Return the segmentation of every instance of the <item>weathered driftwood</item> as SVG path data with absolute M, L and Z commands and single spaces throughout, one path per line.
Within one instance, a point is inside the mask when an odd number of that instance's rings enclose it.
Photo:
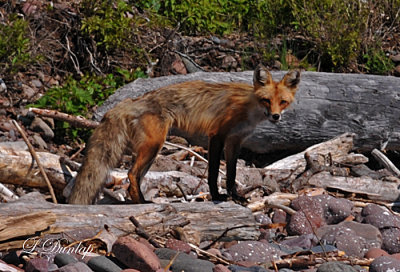
M 367 176 L 359 177 L 353 177 L 335 176 L 327 172 L 322 172 L 314 175 L 309 179 L 308 183 L 311 185 L 328 189 L 332 189 L 339 190 L 345 192 L 358 194 L 366 197 L 373 200 L 381 201 L 398 202 L 400 199 L 400 192 L 398 188 L 400 184 L 400 180 L 398 179 L 389 181 L 383 180 L 378 180 Z
M 400 98 L 398 94 L 400 83 L 400 78 L 393 77 L 356 74 L 342 74 L 303 72 L 299 90 L 296 96 L 298 101 L 285 113 L 281 122 L 277 124 L 263 122 L 256 130 L 253 136 L 244 143 L 244 147 L 259 153 L 286 151 L 298 152 L 310 146 L 330 139 L 345 132 L 356 133 L 355 148 L 365 151 L 384 146 L 386 150 L 400 150 Z M 139 96 L 147 92 L 167 85 L 190 80 L 202 80 L 214 82 L 223 82 L 238 81 L 251 83 L 253 74 L 252 70 L 238 73 L 206 73 L 202 72 L 184 75 L 145 79 L 139 79 L 121 88 L 100 107 L 95 116 L 97 120 L 101 119 L 105 112 L 114 106 L 118 102 L 126 98 Z M 275 79 L 283 76 L 284 72 L 272 72 Z
M 21 246 L 21 242 L 29 235 L 39 234 L 60 233 L 74 230 L 91 229 L 96 233 L 101 230 L 107 225 L 109 230 L 117 236 L 135 232 L 135 227 L 129 219 L 130 216 L 134 216 L 147 232 L 152 234 L 163 233 L 170 228 L 181 227 L 188 237 L 193 237 L 192 242 L 212 240 L 218 237 L 227 229 L 243 225 L 255 225 L 251 227 L 236 228 L 228 231 L 224 240 L 231 240 L 238 239 L 243 240 L 256 239 L 259 234 L 251 210 L 230 202 L 217 203 L 207 202 L 160 204 L 126 205 L 92 205 L 88 206 L 74 205 L 63 205 L 42 201 L 33 201 L 22 198 L 17 201 L 0 205 L 0 221 L 2 228 L 0 228 L 0 248 L 4 248 L 1 244 L 5 243 L 10 247 L 10 240 L 21 241 L 13 246 Z
M 29 151 L 27 151 L 26 144 L 23 142 L 4 142 L 0 144 L 0 182 L 8 184 L 12 184 L 26 186 L 30 187 L 47 189 L 48 187 L 36 164 L 32 165 L 32 157 Z M 66 184 L 65 178 L 71 177 L 66 169 L 64 172 L 59 161 L 60 156 L 46 152 L 37 152 L 37 155 L 45 170 L 55 191 L 58 193 L 62 191 Z

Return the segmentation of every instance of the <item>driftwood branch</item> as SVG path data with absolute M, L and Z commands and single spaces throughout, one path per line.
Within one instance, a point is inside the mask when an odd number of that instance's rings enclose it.
M 19 241 L 34 233 L 40 234 L 58 233 L 84 229 L 91 230 L 96 233 L 107 225 L 112 233 L 118 236 L 135 232 L 135 228 L 130 220 L 132 215 L 151 236 L 159 233 L 163 233 L 170 228 L 181 227 L 188 237 L 192 237 L 191 242 L 197 244 L 201 241 L 212 240 L 218 237 L 228 228 L 233 228 L 224 236 L 224 240 L 233 240 L 238 239 L 243 240 L 256 239 L 258 234 L 254 217 L 251 210 L 230 202 L 215 204 L 211 202 L 131 205 L 94 205 L 86 206 L 53 204 L 49 202 L 33 201 L 22 198 L 20 200 L 0 206 L 0 222 L 5 222 L 0 225 L 5 226 L 3 231 L 0 230 L 0 250 L 4 249 L 4 245 L 11 246 L 6 241 L 14 240 Z M 234 229 L 235 226 L 242 225 L 244 221 L 248 223 L 248 227 Z M 6 222 L 13 222 L 14 228 L 5 228 L 10 225 Z M 36 224 L 42 222 L 40 227 Z

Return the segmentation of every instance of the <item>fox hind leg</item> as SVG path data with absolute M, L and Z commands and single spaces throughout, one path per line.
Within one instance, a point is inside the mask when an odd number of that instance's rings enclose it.
M 146 202 L 140 190 L 140 183 L 155 159 L 165 140 L 168 130 L 168 126 L 164 124 L 157 116 L 147 116 L 147 117 L 143 117 L 141 121 L 146 125 L 141 126 L 142 130 L 136 132 L 140 134 L 139 137 L 134 137 L 134 140 L 138 140 L 138 142 L 132 144 L 136 153 L 136 158 L 134 163 L 128 173 L 128 178 L 130 181 L 129 194 L 134 204 Z

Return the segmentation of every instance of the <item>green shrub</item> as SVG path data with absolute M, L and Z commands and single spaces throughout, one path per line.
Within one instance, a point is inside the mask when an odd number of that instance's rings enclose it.
M 84 36 L 94 40 L 99 48 L 107 52 L 113 51 L 117 49 L 128 49 L 135 50 L 133 41 L 134 39 L 134 31 L 139 18 L 133 17 L 132 7 L 126 1 L 120 0 L 113 1 L 91 0 L 83 0 L 81 4 L 81 11 L 83 15 L 81 30 Z
M 361 62 L 363 67 L 365 71 L 364 72 L 371 74 L 386 75 L 390 73 L 394 67 L 393 63 L 380 48 L 369 48 L 368 51 L 363 54 Z
M 30 47 L 30 41 L 27 34 L 28 24 L 23 18 L 19 18 L 14 14 L 10 16 L 8 23 L 4 24 L 0 23 L 0 74 L 12 73 L 17 71 L 33 61 L 34 59 L 31 55 L 29 51 Z
M 332 67 L 332 70 L 336 71 L 355 63 L 360 53 L 362 38 L 365 28 L 365 24 L 369 11 L 366 6 L 361 4 L 357 1 L 347 0 L 311 0 L 307 1 L 299 0 L 290 0 L 291 7 L 293 16 L 295 19 L 292 24 L 315 46 L 315 52 L 323 67 Z
M 33 106 L 41 108 L 54 109 L 66 113 L 74 115 L 81 115 L 89 118 L 94 107 L 100 106 L 110 95 L 114 93 L 116 89 L 137 78 L 145 76 L 144 72 L 139 69 L 134 71 L 130 71 L 118 69 L 117 75 L 109 74 L 105 76 L 87 75 L 78 80 L 75 79 L 71 76 L 67 78 L 62 86 L 52 88 L 47 91 Z M 70 127 L 68 123 L 64 122 L 57 122 L 57 128 L 61 135 L 66 135 L 73 139 L 74 139 L 79 135 L 86 134 L 86 131 Z

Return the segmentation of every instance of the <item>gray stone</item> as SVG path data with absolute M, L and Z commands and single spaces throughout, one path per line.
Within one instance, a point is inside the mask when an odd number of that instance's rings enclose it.
M 104 256 L 97 256 L 99 257 L 94 257 L 89 260 L 87 264 L 91 269 L 97 272 L 118 272 L 122 271 L 122 269 L 112 261 L 106 257 Z
M 183 271 L 192 272 L 212 272 L 215 265 L 211 262 L 205 260 L 197 259 L 185 253 L 180 252 L 176 258 L 170 268 L 171 272 L 179 272 Z M 155 250 L 156 255 L 162 260 L 170 260 L 176 255 L 178 251 L 173 250 L 165 248 L 159 248 Z
M 60 268 L 59 268 L 58 272 L 93 272 L 93 270 L 89 268 L 89 266 L 82 262 L 78 262 L 74 263 L 71 263 Z M 96 270 L 96 272 L 99 271 L 108 271 L 106 270 Z
M 45 139 L 50 139 L 54 138 L 54 133 L 47 123 L 40 118 L 39 117 L 35 117 L 32 122 L 30 126 L 30 128 L 34 131 L 42 133 L 42 134 Z
M 265 268 L 259 267 L 258 266 L 246 267 L 234 265 L 230 265 L 229 267 L 230 271 L 235 272 L 268 272 L 271 270 L 266 270 Z
M 69 264 L 77 263 L 78 261 L 77 259 L 69 254 L 62 253 L 58 253 L 56 256 L 55 254 L 54 261 L 56 265 L 57 263 L 58 267 L 62 267 Z
M 317 272 L 357 272 L 357 270 L 351 266 L 340 262 L 329 262 L 322 264 L 317 270 Z

